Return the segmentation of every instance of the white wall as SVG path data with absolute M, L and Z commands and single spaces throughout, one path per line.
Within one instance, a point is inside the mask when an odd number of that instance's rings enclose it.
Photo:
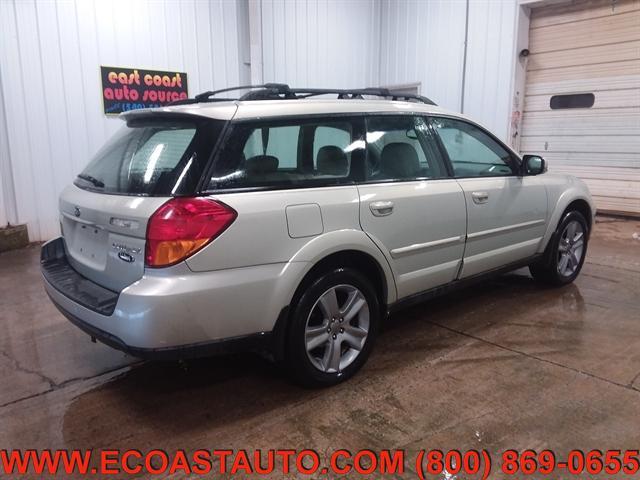
M 18 223 L 27 223 L 30 240 L 46 240 L 58 234 L 57 197 L 62 188 L 71 182 L 90 157 L 119 126 L 120 120 L 106 117 L 102 112 L 99 65 L 128 66 L 187 72 L 190 93 L 247 82 L 249 71 L 238 56 L 240 37 L 238 5 L 234 0 L 109 0 L 60 0 L 56 1 L 0 0 L 0 80 L 7 120 L 6 131 L 8 138 L 5 144 L 0 130 L 0 161 L 9 151 L 11 168 L 0 162 L 3 185 L 10 174 L 15 191 L 15 203 L 4 187 L 0 220 L 4 225 L 7 210 L 16 207 Z
M 280 0 L 262 0 L 260 10 L 262 26 L 263 81 L 268 82 L 283 82 L 293 86 L 339 88 L 356 88 L 375 85 L 378 79 L 378 65 L 377 0 L 312 0 L 302 1 Z
M 504 140 L 507 140 L 510 119 L 511 89 L 513 74 L 515 24 L 518 7 L 516 0 L 469 0 L 469 8 L 464 103 L 462 97 L 466 9 L 466 0 L 381 0 L 381 28 L 380 85 L 422 82 L 421 93 L 447 108 L 465 113 L 488 127 Z
M 11 161 L 9 153 L 6 116 L 4 107 L 3 94 L 0 73 L 0 229 L 8 223 L 17 224 L 17 219 L 15 213 L 15 197 L 13 191 L 13 180 L 11 177 Z M 0 72 L 3 66 L 0 63 Z
M 432 0 L 428 1 L 412 0 L 401 1 L 393 0 L 381 0 L 380 19 L 380 76 L 377 83 L 382 86 L 417 82 L 421 82 L 421 93 L 440 105 L 458 111 L 460 110 L 461 98 L 465 19 L 465 2 L 454 0 Z
M 511 96 L 515 63 L 517 54 L 515 50 L 515 40 L 517 13 L 519 8 L 515 0 L 470 0 L 469 17 L 466 78 L 464 96 L 464 113 L 484 124 L 503 140 L 508 142 L 508 134 L 511 115 Z
M 511 113 L 511 96 L 515 50 L 515 30 L 518 7 L 516 0 L 469 0 L 468 40 L 463 104 L 463 73 L 467 1 L 463 0 L 323 0 L 292 1 L 283 0 L 260 0 L 261 30 L 262 80 L 287 83 L 296 86 L 349 87 L 384 86 L 420 82 L 422 94 L 449 109 L 464 112 L 485 125 L 506 141 L 508 136 Z

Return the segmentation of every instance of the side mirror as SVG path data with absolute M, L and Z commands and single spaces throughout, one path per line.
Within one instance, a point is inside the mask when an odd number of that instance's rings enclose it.
M 547 171 L 547 166 L 545 160 L 541 157 L 537 155 L 523 155 L 522 170 L 523 175 L 538 175 Z

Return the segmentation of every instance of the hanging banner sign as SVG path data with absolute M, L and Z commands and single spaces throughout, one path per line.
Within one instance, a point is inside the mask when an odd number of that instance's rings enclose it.
M 174 101 L 188 98 L 187 76 L 185 72 L 164 71 L 128 68 L 101 66 L 102 96 L 104 112 L 107 115 L 115 115 L 126 111 L 144 108 L 152 108 L 166 105 Z

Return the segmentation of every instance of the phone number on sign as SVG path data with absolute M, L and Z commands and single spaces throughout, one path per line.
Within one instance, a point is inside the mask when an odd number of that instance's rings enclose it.
M 521 452 L 514 450 L 506 450 L 501 455 L 500 462 L 497 468 L 505 474 L 512 475 L 535 475 L 540 474 L 547 475 L 561 471 L 574 475 L 590 474 L 595 475 L 603 473 L 610 475 L 623 474 L 634 475 L 640 471 L 640 463 L 639 450 L 591 450 L 586 452 L 581 450 L 572 450 L 564 457 L 560 459 L 552 450 L 525 450 Z M 444 473 L 451 475 L 462 473 L 469 475 L 476 475 L 484 479 L 488 478 L 494 468 L 491 454 L 486 450 L 471 450 L 462 452 L 458 450 L 452 450 L 445 452 L 438 450 L 421 450 L 418 454 L 416 460 L 416 471 L 419 477 L 424 480 L 433 475 L 440 475 Z

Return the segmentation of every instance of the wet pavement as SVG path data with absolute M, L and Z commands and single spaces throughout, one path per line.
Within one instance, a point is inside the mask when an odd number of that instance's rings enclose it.
M 539 287 L 525 269 L 401 312 L 387 321 L 372 356 L 361 372 L 349 382 L 327 390 L 305 390 L 292 385 L 268 362 L 252 354 L 210 359 L 181 364 L 144 363 L 91 341 L 57 312 L 45 295 L 39 273 L 39 246 L 0 254 L 0 448 L 164 449 L 267 448 L 312 448 L 322 453 L 336 449 L 406 449 L 408 458 L 420 448 L 461 449 L 554 449 L 559 456 L 573 449 L 640 448 L 640 221 L 598 218 L 584 269 L 575 284 L 557 290 Z M 411 461 L 405 475 L 411 476 Z

